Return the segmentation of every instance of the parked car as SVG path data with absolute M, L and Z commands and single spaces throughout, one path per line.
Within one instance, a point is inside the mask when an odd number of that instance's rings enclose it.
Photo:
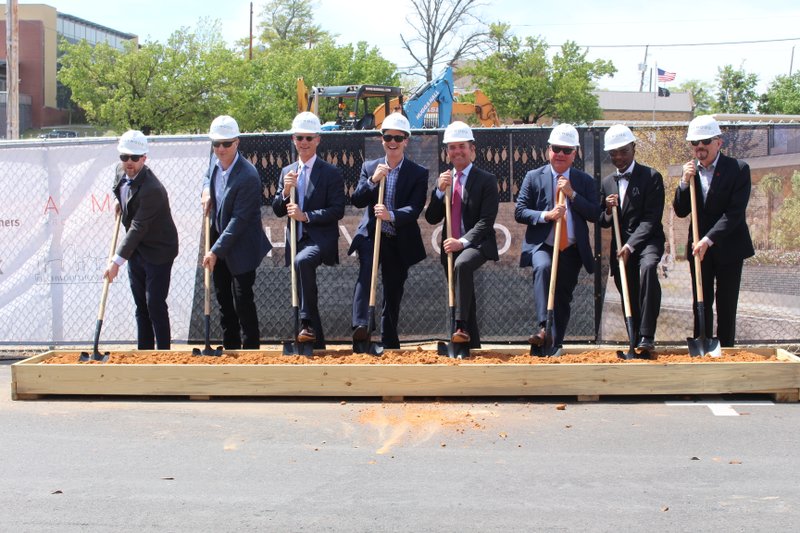
M 67 138 L 73 138 L 78 136 L 77 132 L 73 130 L 52 130 L 45 133 L 40 134 L 38 138 L 42 139 Z

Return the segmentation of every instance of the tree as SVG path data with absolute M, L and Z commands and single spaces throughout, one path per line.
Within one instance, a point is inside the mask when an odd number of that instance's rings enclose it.
M 758 187 L 767 196 L 766 215 L 766 249 L 770 249 L 770 236 L 772 232 L 772 225 L 774 200 L 783 192 L 783 179 L 780 175 L 773 173 L 769 173 L 761 178 Z
M 800 249 L 800 210 L 800 171 L 794 171 L 791 177 L 791 194 L 785 198 L 781 207 L 773 221 L 772 234 L 773 242 L 785 250 L 796 250 Z
M 587 51 L 581 51 L 576 43 L 567 41 L 550 61 L 547 54 L 548 44 L 541 38 L 528 37 L 523 41 L 516 37 L 505 39 L 506 44 L 502 49 L 474 62 L 473 66 L 464 69 L 494 104 L 500 116 L 517 118 L 524 123 L 537 123 L 542 119 L 548 117 L 564 122 L 579 123 L 591 121 L 602 116 L 597 97 L 593 93 L 596 80 L 606 75 L 612 75 L 617 71 L 612 62 L 603 60 L 586 61 Z
M 713 107 L 713 111 L 719 113 L 752 113 L 757 99 L 755 88 L 758 82 L 758 76 L 753 73 L 748 73 L 741 67 L 737 70 L 730 65 L 726 65 L 718 69 L 717 81 L 718 85 L 716 100 Z
M 689 80 L 675 87 L 668 87 L 672 92 L 689 92 L 692 96 L 695 106 L 693 110 L 695 115 L 707 114 L 711 112 L 714 101 L 711 92 L 713 90 L 711 84 L 698 80 Z
M 761 97 L 758 109 L 760 113 L 771 114 L 800 114 L 800 71 L 799 71 L 790 76 L 777 76 L 772 82 L 765 93 Z
M 88 121 L 98 125 L 109 126 L 115 130 L 138 129 L 146 134 L 205 131 L 213 117 L 226 107 L 231 87 L 227 82 L 241 60 L 225 47 L 217 24 L 201 20 L 199 33 L 191 33 L 185 27 L 173 33 L 166 44 L 146 43 L 140 47 L 132 42 L 125 43 L 123 51 L 113 48 L 104 43 L 92 47 L 85 40 L 74 44 L 62 42 L 61 68 L 57 78 L 72 91 L 72 100 L 85 110 Z
M 262 43 L 271 46 L 277 42 L 305 46 L 311 48 L 329 36 L 328 32 L 323 31 L 319 25 L 314 24 L 313 9 L 315 4 L 314 0 L 270 0 L 264 7 L 261 15 L 264 19 L 259 25 L 261 32 L 259 38 Z
M 445 64 L 451 64 L 463 59 L 473 57 L 486 43 L 489 36 L 488 30 L 476 14 L 477 9 L 484 5 L 477 0 L 410 0 L 415 12 L 406 19 L 411 28 L 411 36 L 407 37 L 401 33 L 401 41 L 413 60 L 412 72 L 423 75 L 428 82 L 434 78 L 434 70 Z

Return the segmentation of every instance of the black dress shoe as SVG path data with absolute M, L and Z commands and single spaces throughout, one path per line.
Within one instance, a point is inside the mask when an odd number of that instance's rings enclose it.
M 540 347 L 544 344 L 546 337 L 546 332 L 545 328 L 541 328 L 538 332 L 529 336 L 528 342 L 532 345 L 536 347 Z
M 645 336 L 642 336 L 637 346 L 637 350 L 649 351 L 654 350 L 655 347 L 653 338 Z
M 369 333 L 368 329 L 366 325 L 359 325 L 354 329 L 353 334 L 353 341 L 366 341 L 369 337 Z

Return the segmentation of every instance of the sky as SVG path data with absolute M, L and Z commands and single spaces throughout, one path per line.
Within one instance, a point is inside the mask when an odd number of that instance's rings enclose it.
M 570 40 L 589 48 L 589 60 L 601 58 L 612 61 L 618 71 L 613 77 L 606 77 L 597 82 L 600 89 L 639 91 L 642 80 L 639 64 L 647 63 L 645 90 L 648 86 L 649 72 L 657 67 L 676 74 L 673 86 L 689 80 L 699 80 L 714 84 L 718 68 L 728 64 L 759 76 L 758 91 L 763 92 L 775 77 L 800 70 L 800 1 L 774 0 L 764 3 L 739 0 L 681 0 L 646 2 L 641 0 L 599 1 L 577 0 L 562 4 L 537 0 L 487 0 L 486 5 L 478 10 L 485 22 L 510 22 L 512 33 L 518 37 L 541 36 L 552 46 Z M 137 34 L 141 41 L 165 41 L 172 32 L 182 27 L 194 28 L 201 18 L 219 19 L 227 41 L 231 42 L 249 35 L 250 0 L 205 1 L 201 0 L 138 0 L 132 3 L 115 0 L 19 0 L 20 4 L 45 3 L 59 10 L 121 31 Z M 363 40 L 380 49 L 383 56 L 403 68 L 411 65 L 410 55 L 402 48 L 400 34 L 411 36 L 411 25 L 405 20 L 412 6 L 407 0 L 380 2 L 373 0 L 316 0 L 315 22 L 335 36 L 340 44 Z M 254 1 L 254 26 L 259 22 L 264 1 Z M 396 11 L 390 11 L 382 6 L 392 6 Z M 779 42 L 753 42 L 786 39 Z

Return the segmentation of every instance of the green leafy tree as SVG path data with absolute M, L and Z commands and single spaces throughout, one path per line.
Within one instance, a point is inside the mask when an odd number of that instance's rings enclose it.
M 497 109 L 499 116 L 514 118 L 526 123 L 536 123 L 547 117 L 564 122 L 577 123 L 587 122 L 599 118 L 601 113 L 597 98 L 592 92 L 596 87 L 596 81 L 606 75 L 612 75 L 617 71 L 611 61 L 600 60 L 590 61 L 586 59 L 587 51 L 581 51 L 577 44 L 571 41 L 566 42 L 550 60 L 547 53 L 547 43 L 541 38 L 528 37 L 523 41 L 514 36 L 500 41 L 504 43 L 499 50 L 475 62 L 473 66 L 463 69 L 473 76 L 474 83 L 488 96 Z
M 716 79 L 718 84 L 716 99 L 712 111 L 719 113 L 753 113 L 758 97 L 755 88 L 758 82 L 758 76 L 753 73 L 747 73 L 743 68 L 735 69 L 729 64 L 719 68 Z
M 697 80 L 689 80 L 681 84 L 673 87 L 668 87 L 671 92 L 687 92 L 691 94 L 695 105 L 694 110 L 694 115 L 699 115 L 711 113 L 714 101 L 711 93 L 713 89 L 711 84 Z
M 770 249 L 770 236 L 772 232 L 772 222 L 774 210 L 773 209 L 775 199 L 779 197 L 783 191 L 783 179 L 780 175 L 773 173 L 769 173 L 761 178 L 758 187 L 766 196 L 767 200 L 766 211 L 766 226 L 765 233 L 767 237 L 766 248 Z
M 121 51 L 103 43 L 93 47 L 83 41 L 76 44 L 62 43 L 61 68 L 58 75 L 60 81 L 71 90 L 73 101 L 85 110 L 88 120 L 94 124 L 110 127 L 115 130 L 138 129 L 147 134 L 205 131 L 213 117 L 226 108 L 231 87 L 228 82 L 242 60 L 225 47 L 216 23 L 194 34 L 184 28 L 173 33 L 166 43 L 146 43 L 140 47 L 130 41 Z
M 800 71 L 799 71 L 790 76 L 777 76 L 772 82 L 765 93 L 761 96 L 758 108 L 760 113 L 771 114 L 800 114 Z
M 800 250 L 800 171 L 794 171 L 791 180 L 791 194 L 785 198 L 780 209 L 774 218 L 772 228 L 772 238 L 774 243 L 781 248 L 785 250 Z
M 330 36 L 328 32 L 322 30 L 319 25 L 314 24 L 313 12 L 315 4 L 314 0 L 272 0 L 265 4 L 261 14 L 263 21 L 258 25 L 261 32 L 259 38 L 261 42 L 268 46 L 272 46 L 277 43 L 288 43 L 300 46 L 313 47 Z

